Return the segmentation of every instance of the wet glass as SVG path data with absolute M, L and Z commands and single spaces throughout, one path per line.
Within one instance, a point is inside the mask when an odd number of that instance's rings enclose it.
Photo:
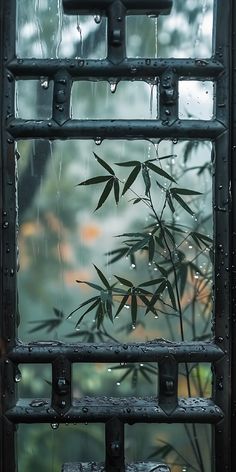
M 211 166 L 212 144 L 207 141 L 179 141 L 173 136 L 168 140 L 106 141 L 95 135 L 92 141 L 51 141 L 39 140 L 21 141 L 17 144 L 19 180 L 18 185 L 20 270 L 18 275 L 19 309 L 21 320 L 19 334 L 22 341 L 51 340 L 78 343 L 82 342 L 143 341 L 158 338 L 181 341 L 181 316 L 186 340 L 207 340 L 211 338 L 212 294 L 212 171 Z M 60 1 L 38 0 L 18 0 L 17 58 L 89 58 L 98 59 L 106 57 L 106 19 L 98 16 L 67 16 L 63 14 Z M 212 53 L 212 34 L 213 0 L 176 1 L 172 15 L 158 18 L 127 16 L 127 57 L 210 57 Z M 19 472 L 41 471 L 52 472 L 60 470 L 62 462 L 104 459 L 104 430 L 102 425 L 20 425 L 18 434 Z M 170 464 L 173 472 L 199 471 L 199 448 L 206 472 L 211 470 L 211 428 L 205 425 L 149 425 L 126 426 L 126 461 L 144 460 L 157 451 L 151 460 L 160 460 L 160 447 L 166 447 L 164 460 Z M 159 117 L 159 100 L 158 85 L 135 81 L 117 83 L 112 79 L 107 82 L 74 82 L 71 99 L 71 117 L 77 119 L 155 119 Z M 137 322 L 133 322 L 131 315 L 131 301 L 129 297 L 113 324 L 107 318 L 101 329 L 97 328 L 94 309 L 79 322 L 83 311 L 76 309 L 96 292 L 84 282 L 100 283 L 94 264 L 102 270 L 109 283 L 114 283 L 114 275 L 124 277 L 136 284 L 163 276 L 167 267 L 166 261 L 170 254 L 178 270 L 179 284 L 179 305 L 176 295 L 174 305 L 171 288 L 164 287 L 162 297 L 156 304 L 155 311 L 145 314 L 146 308 L 141 298 L 137 300 Z M 73 365 L 73 389 L 75 399 L 87 395 L 157 395 L 158 370 L 154 364 L 116 365 L 78 365 Z M 150 206 L 147 202 L 147 173 L 141 172 L 116 206 L 113 189 L 104 205 L 94 212 L 105 185 L 79 186 L 81 182 L 107 172 L 99 163 L 96 155 L 112 167 L 119 177 L 122 190 L 133 168 L 119 166 L 126 161 L 151 162 L 159 168 L 159 174 L 149 171 L 154 209 L 168 223 L 167 246 L 156 245 L 154 258 L 150 254 L 144 244 L 136 254 L 124 251 L 131 243 L 128 237 L 117 237 L 124 233 L 147 231 L 152 233 L 154 221 Z M 51 115 L 53 82 L 42 76 L 38 81 L 18 81 L 16 99 L 17 116 L 24 119 L 48 119 Z M 214 117 L 214 83 L 180 80 L 179 85 L 179 118 L 210 120 Z M 30 396 L 35 400 L 50 396 L 51 373 L 49 366 L 21 366 L 17 378 L 22 396 Z M 197 366 L 189 365 L 191 396 L 211 396 L 211 372 L 209 364 Z M 180 365 L 179 395 L 188 397 L 186 366 Z M 171 188 L 177 187 L 202 193 L 171 193 Z M 115 314 L 120 304 L 120 296 L 117 292 L 113 298 Z M 87 446 L 91 441 L 93 445 L 93 458 Z M 170 280 L 177 292 L 173 276 Z M 135 236 L 132 245 L 139 240 Z M 166 178 L 166 172 L 173 180 Z

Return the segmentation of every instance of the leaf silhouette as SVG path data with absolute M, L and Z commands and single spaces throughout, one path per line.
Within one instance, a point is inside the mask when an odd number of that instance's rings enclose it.
M 110 174 L 115 175 L 115 174 L 112 168 L 102 159 L 94 152 L 95 153 L 93 153 L 96 159 L 102 167 L 110 173 Z
M 114 180 L 111 177 L 110 179 L 107 183 L 102 193 L 98 202 L 97 206 L 94 211 L 97 211 L 104 203 L 108 197 L 112 189 Z
M 123 192 L 122 190 L 122 194 L 123 196 L 126 192 L 134 182 L 136 179 L 141 169 L 141 164 L 137 165 L 139 166 L 134 167 L 134 168 L 128 177 L 124 185 Z

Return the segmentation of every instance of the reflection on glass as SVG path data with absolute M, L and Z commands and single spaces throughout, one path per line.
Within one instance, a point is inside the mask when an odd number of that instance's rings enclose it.
M 73 83 L 72 94 L 72 118 L 99 119 L 156 119 L 158 116 L 158 105 L 157 88 L 155 85 L 140 81 L 126 82 L 127 81 L 116 82 L 112 81 L 108 82 L 102 82 L 81 81 Z M 125 102 L 128 106 L 123 106 Z

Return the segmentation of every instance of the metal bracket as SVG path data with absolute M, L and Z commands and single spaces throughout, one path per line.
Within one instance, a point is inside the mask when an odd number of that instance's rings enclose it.
M 178 404 L 178 365 L 175 360 L 173 356 L 165 356 L 159 364 L 159 405 L 162 409 L 168 415 L 172 413 L 176 408 Z

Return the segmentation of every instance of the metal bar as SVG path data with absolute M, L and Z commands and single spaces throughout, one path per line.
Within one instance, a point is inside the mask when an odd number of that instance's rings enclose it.
M 231 242 L 231 217 L 231 167 L 231 159 L 233 155 L 231 149 L 231 111 L 232 101 L 230 89 L 230 76 L 232 72 L 231 54 L 232 48 L 232 25 L 235 20 L 232 9 L 234 2 L 230 0 L 223 3 L 219 0 L 215 4 L 214 33 L 214 39 L 215 57 L 221 61 L 225 68 L 225 73 L 218 77 L 216 85 L 215 110 L 216 119 L 223 120 L 226 125 L 226 132 L 216 139 L 213 160 L 213 179 L 214 195 L 213 199 L 214 209 L 213 215 L 214 219 L 215 257 L 214 266 L 215 270 L 214 277 L 215 293 L 214 310 L 215 334 L 216 340 L 220 345 L 227 355 L 214 364 L 214 400 L 224 412 L 225 416 L 215 429 L 212 465 L 214 472 L 218 472 L 234 470 L 231 463 L 232 444 L 232 436 L 230 420 L 231 416 L 231 359 L 232 333 L 231 329 L 232 317 L 231 292 L 232 288 L 231 277 L 231 269 L 232 265 L 231 256 L 232 247 Z
M 72 83 L 70 75 L 65 71 L 61 70 L 55 76 L 54 82 L 53 103 L 53 111 L 52 116 L 55 122 L 59 125 L 63 125 L 66 121 L 70 119 L 70 101 L 71 89 Z
M 169 14 L 171 10 L 173 4 L 173 0 L 136 0 L 134 3 L 134 0 L 122 0 L 123 5 L 127 10 L 127 12 L 132 12 L 132 14 L 147 14 L 151 13 L 162 14 Z M 109 8 L 115 0 L 63 0 L 63 8 L 65 14 L 76 14 L 106 13 Z
M 126 55 L 126 20 L 125 16 L 126 12 L 124 5 L 120 0 L 113 1 L 108 9 L 107 35 L 108 41 L 108 60 L 114 64 L 119 64 L 125 59 Z
M 110 419 L 105 425 L 106 452 L 105 468 L 106 472 L 124 472 L 125 470 L 124 442 L 124 423 L 119 420 L 119 419 L 115 417 Z
M 162 463 L 150 462 L 135 462 L 137 463 L 125 464 L 125 472 L 164 472 L 171 472 L 168 466 Z M 67 463 L 63 465 L 61 472 L 104 472 L 105 464 L 103 463 L 89 462 L 91 463 Z
M 177 408 L 168 416 L 158 404 L 158 399 L 155 397 L 143 397 L 145 398 L 129 397 L 120 398 L 114 397 L 84 397 L 82 400 L 73 400 L 73 405 L 65 415 L 58 414 L 50 405 L 50 399 L 44 399 L 35 406 L 35 399 L 20 399 L 15 407 L 8 410 L 6 414 L 8 419 L 14 423 L 93 423 L 104 423 L 114 417 L 127 424 L 140 423 L 194 423 L 215 424 L 222 420 L 224 416 L 222 411 L 212 400 L 204 398 L 179 398 Z
M 162 122 L 168 123 L 168 125 L 172 125 L 178 118 L 178 78 L 175 72 L 171 69 L 162 74 L 160 82 L 160 118 Z
M 190 362 L 216 362 L 226 355 L 220 347 L 212 342 L 190 342 L 180 343 L 167 341 L 160 339 L 143 343 L 117 344 L 102 343 L 96 344 L 85 343 L 67 344 L 53 342 L 35 342 L 27 344 L 18 344 L 9 354 L 9 358 L 16 363 L 49 363 L 54 361 L 58 356 L 63 355 L 71 362 L 98 362 L 102 363 L 117 362 L 156 362 L 162 359 L 166 356 L 174 356 L 177 363 Z
M 60 355 L 53 361 L 52 368 L 52 406 L 59 414 L 64 415 L 68 411 L 71 406 L 71 364 L 64 356 Z
M 32 120 L 14 119 L 9 122 L 8 130 L 12 137 L 16 139 L 32 139 L 36 138 L 49 139 L 102 139 L 147 139 L 156 138 L 171 139 L 175 138 L 190 139 L 213 139 L 225 132 L 224 124 L 216 120 L 209 121 L 189 120 L 177 120 L 170 125 L 168 120 L 164 121 L 156 120 L 69 120 L 62 126 L 58 125 L 54 120 Z
M 231 170 L 232 186 L 232 210 L 231 233 L 232 254 L 231 259 L 231 270 L 232 268 L 231 277 L 232 299 L 232 317 L 229 329 L 231 336 L 231 417 L 231 464 L 232 470 L 236 470 L 236 457 L 235 453 L 236 447 L 236 423 L 235 419 L 236 415 L 236 375 L 235 371 L 236 361 L 236 272 L 235 270 L 236 264 L 236 194 L 235 190 L 236 174 L 235 158 L 236 156 L 236 26 L 235 22 L 236 12 L 236 7 L 235 2 L 232 2 L 231 7 L 232 29 L 231 33 L 232 37 L 231 61 L 231 92 L 230 103 L 232 104 L 231 117 L 231 140 L 230 144 L 232 164 Z
M 6 67 L 7 61 L 11 61 L 15 55 L 15 1 L 1 0 L 0 5 L 0 88 L 1 92 L 0 99 L 0 118 L 1 122 L 0 129 L 0 223 L 1 230 L 0 265 L 0 314 L 0 386 L 1 398 L 0 409 L 1 413 L 0 428 L 0 472 L 16 472 L 15 443 L 15 427 L 5 416 L 6 410 L 14 406 L 16 394 L 14 379 L 14 365 L 6 357 L 9 350 L 14 346 L 16 333 L 17 300 L 16 293 L 16 190 L 15 167 L 15 147 L 14 142 L 7 132 L 6 127 L 6 118 L 14 115 L 14 82 Z
M 36 79 L 42 76 L 47 76 L 52 80 L 56 73 L 62 70 L 68 72 L 73 80 L 89 80 L 93 79 L 100 80 L 106 80 L 112 77 L 124 80 L 130 80 L 134 79 L 141 80 L 154 78 L 162 74 L 170 68 L 174 69 L 177 76 L 192 79 L 204 79 L 212 80 L 224 72 L 224 68 L 220 59 L 213 58 L 207 59 L 181 59 L 177 58 L 165 59 L 160 58 L 156 59 L 149 58 L 143 59 L 126 59 L 119 64 L 113 64 L 106 59 L 102 60 L 66 59 L 29 59 L 31 58 L 14 59 L 8 62 L 7 66 L 9 71 L 18 79 Z
M 178 365 L 174 357 L 175 356 L 165 356 L 159 363 L 159 391 L 158 395 L 160 407 L 164 410 L 167 415 L 169 415 L 174 411 L 178 404 Z

